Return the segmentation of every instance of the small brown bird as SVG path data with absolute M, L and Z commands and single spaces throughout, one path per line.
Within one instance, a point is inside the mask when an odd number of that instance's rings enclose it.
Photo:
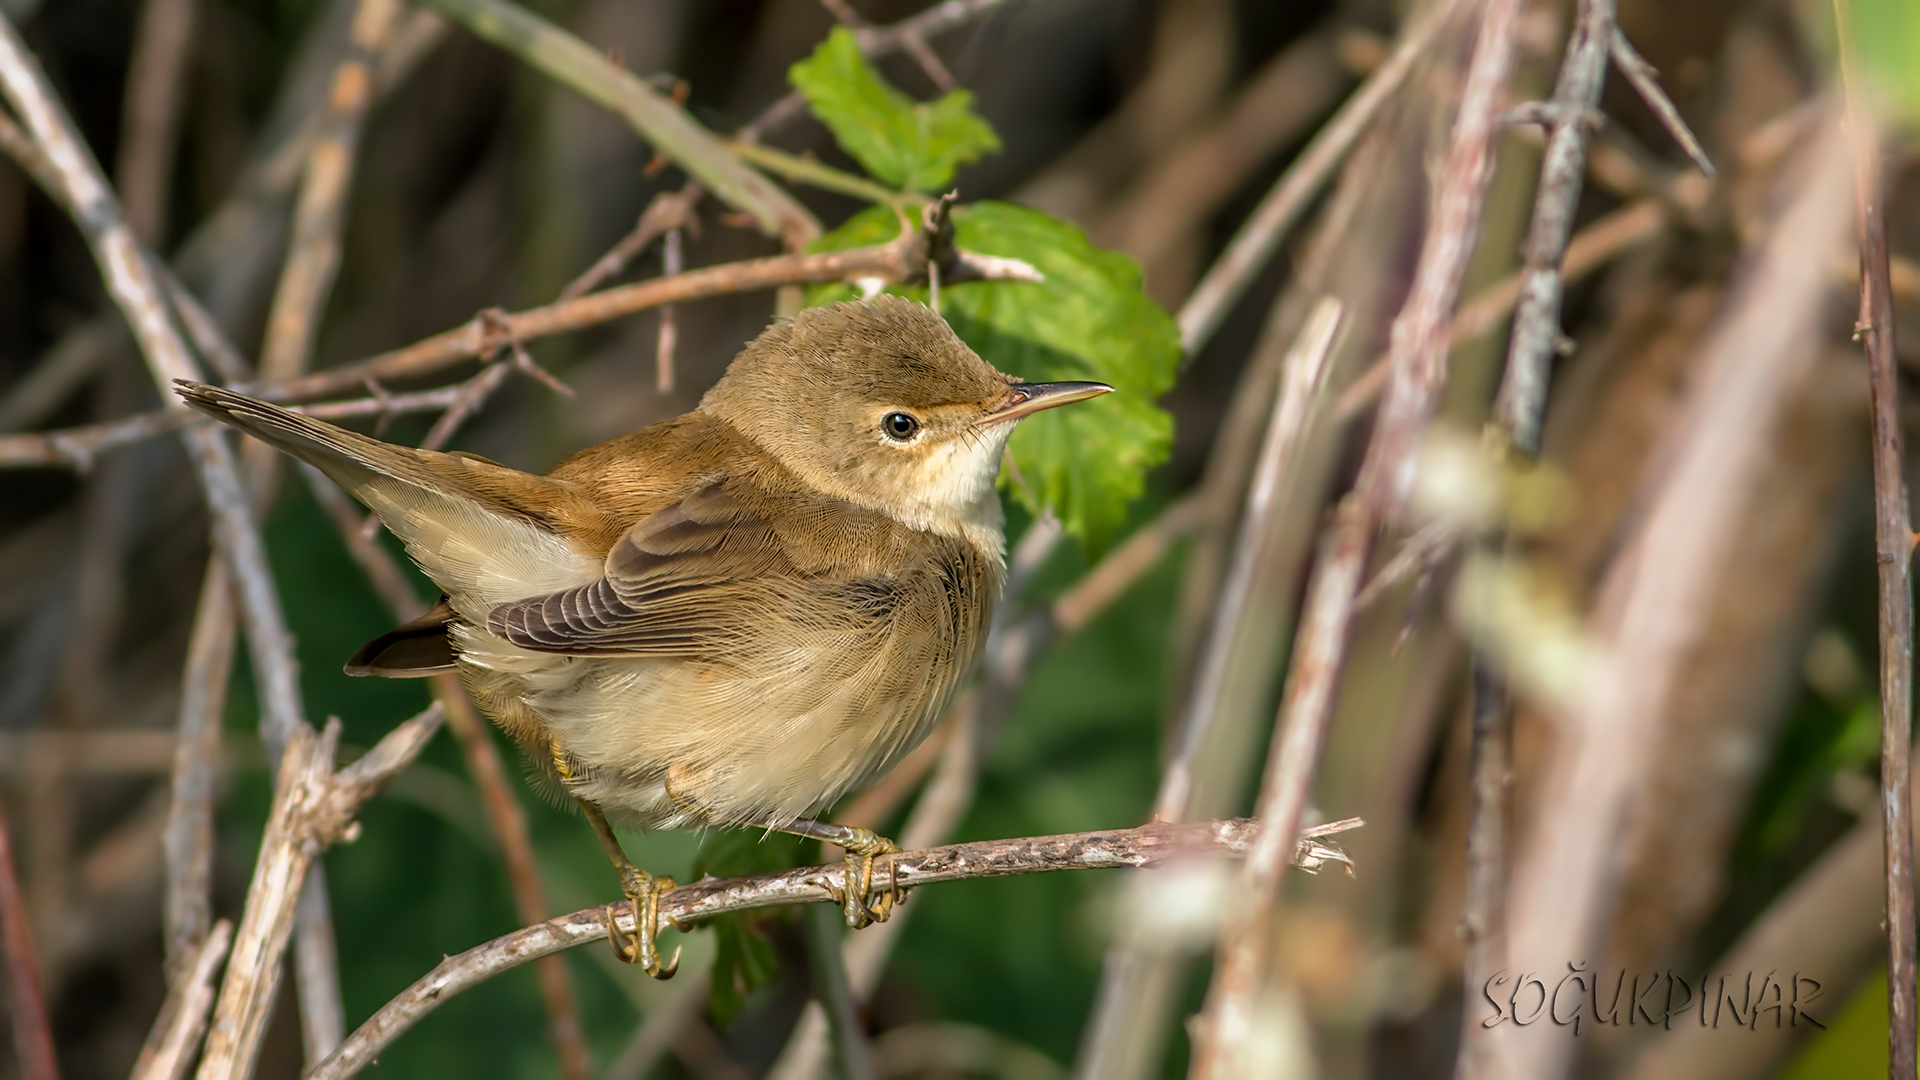
M 848 851 L 847 889 L 836 896 L 855 927 L 887 916 L 893 891 L 871 900 L 873 856 L 898 849 L 874 832 L 812 820 L 842 796 L 882 775 L 924 739 L 980 650 L 1003 579 L 1004 537 L 995 481 L 1006 440 L 1020 417 L 1110 391 L 1095 382 L 1024 383 L 999 372 L 967 348 L 935 312 L 907 300 L 887 297 L 808 310 L 773 325 L 746 347 L 694 411 L 578 452 L 542 478 L 466 453 L 439 453 L 388 444 L 231 391 L 184 381 L 177 389 L 189 404 L 313 465 L 369 506 L 446 596 L 430 613 L 369 643 L 347 664 L 349 673 L 411 678 L 457 669 L 476 701 L 585 811 L 635 907 L 637 933 L 613 938 L 621 957 L 664 979 L 675 970 L 655 950 L 659 894 L 674 884 L 630 864 L 608 822 L 649 829 L 710 825 L 775 829 L 834 843 Z

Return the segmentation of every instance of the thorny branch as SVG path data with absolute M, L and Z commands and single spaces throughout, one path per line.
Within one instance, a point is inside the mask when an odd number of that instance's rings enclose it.
M 1896 345 L 1878 129 L 1864 96 L 1851 37 L 1854 27 L 1847 0 L 1834 0 L 1846 109 L 1846 123 L 1852 153 L 1861 290 L 1855 334 L 1867 354 L 1871 400 L 1876 553 L 1879 585 L 1880 696 L 1882 716 L 1880 797 L 1884 824 L 1890 1077 L 1914 1073 L 1920 1053 L 1916 1046 L 1916 941 L 1910 760 L 1913 707 L 1913 589 L 1911 575 L 1914 542 L 1904 470 Z
M 1297 830 L 1330 719 L 1356 597 L 1376 526 L 1397 513 L 1410 483 L 1415 450 L 1444 385 L 1451 318 L 1474 244 L 1492 168 L 1492 147 L 1513 50 L 1520 0 L 1493 0 L 1481 9 L 1478 34 L 1411 290 L 1392 331 L 1392 366 L 1387 395 L 1354 492 L 1336 511 L 1312 573 L 1258 802 L 1258 817 L 1281 836 Z M 1198 1035 L 1193 1076 L 1205 1080 L 1246 1074 L 1249 1037 L 1256 1026 L 1255 1005 L 1270 959 L 1271 921 L 1287 859 L 1269 843 L 1256 845 L 1243 868 L 1240 892 L 1222 927 L 1216 965 Z
M 1563 268 L 1586 169 L 1587 117 L 1598 108 L 1613 40 L 1617 37 L 1614 0 L 1582 0 L 1565 51 L 1554 94 L 1547 106 L 1547 137 L 1527 240 L 1506 366 L 1494 406 L 1494 423 L 1505 446 L 1530 457 L 1538 454 L 1552 361 L 1561 350 L 1560 308 L 1565 282 Z M 1473 663 L 1466 893 L 1462 923 L 1467 949 L 1464 977 L 1469 996 L 1503 965 L 1507 787 L 1512 754 L 1510 700 L 1504 680 L 1477 654 Z M 1486 1030 L 1471 1018 L 1463 1021 L 1459 1073 L 1463 1078 L 1482 1075 Z
M 1180 825 L 1152 824 L 1133 829 L 957 844 L 881 857 L 875 864 L 875 878 L 897 882 L 903 890 L 941 882 L 1053 871 L 1152 866 L 1174 857 L 1210 852 L 1225 856 L 1241 856 L 1261 831 L 1257 822 L 1244 819 Z M 308 1080 L 342 1080 L 357 1073 L 394 1039 L 447 999 L 501 972 L 567 948 L 605 939 L 609 917 L 624 929 L 631 926 L 631 906 L 625 901 L 584 910 L 521 930 L 449 958 L 362 1024 L 333 1056 L 310 1073 Z M 666 892 L 660 900 L 661 919 L 681 926 L 722 913 L 798 903 L 828 902 L 845 875 L 844 864 L 838 864 L 691 883 Z M 1304 869 L 1312 870 L 1341 857 L 1336 848 L 1319 839 L 1361 826 L 1357 819 L 1346 819 L 1300 832 L 1291 857 Z

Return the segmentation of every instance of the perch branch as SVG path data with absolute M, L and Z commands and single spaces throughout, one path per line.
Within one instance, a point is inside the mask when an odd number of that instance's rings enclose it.
M 1152 824 L 1133 829 L 958 844 L 878 858 L 873 873 L 908 888 L 941 882 L 1064 870 L 1152 866 L 1174 857 L 1209 851 L 1228 856 L 1241 855 L 1260 831 L 1256 822 L 1243 819 L 1182 825 Z M 506 970 L 574 946 L 604 940 L 610 916 L 623 928 L 631 926 L 631 906 L 625 901 L 580 911 L 523 929 L 449 958 L 375 1013 L 307 1080 L 341 1080 L 358 1072 L 398 1036 L 448 999 Z M 829 890 L 841 886 L 845 866 L 837 864 L 725 879 L 710 879 L 677 887 L 661 896 L 660 917 L 682 925 L 727 912 L 800 903 L 830 902 Z M 1302 831 L 1295 846 L 1295 858 L 1303 868 L 1320 866 L 1336 850 L 1318 840 L 1360 826 L 1355 818 Z

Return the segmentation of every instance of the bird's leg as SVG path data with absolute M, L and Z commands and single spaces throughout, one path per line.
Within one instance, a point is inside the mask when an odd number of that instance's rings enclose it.
M 836 890 L 829 882 L 827 887 L 834 900 L 843 907 L 848 925 L 856 929 L 887 920 L 893 907 L 904 897 L 889 866 L 889 881 L 885 892 L 871 904 L 868 899 L 871 893 L 874 861 L 878 855 L 899 853 L 897 844 L 869 829 L 799 818 L 787 824 L 765 824 L 751 826 L 819 840 L 845 849 L 846 888 Z M 712 815 L 673 789 L 673 770 L 669 769 L 662 783 L 667 796 L 683 810 L 700 819 L 711 821 Z
M 593 803 L 576 795 L 576 800 L 607 853 L 619 879 L 622 891 L 632 905 L 635 930 L 631 936 L 620 933 L 610 906 L 608 912 L 608 935 L 616 954 L 623 962 L 637 964 L 651 977 L 663 980 L 672 978 L 678 967 L 681 952 L 677 947 L 671 960 L 662 965 L 656 945 L 659 927 L 659 902 L 661 894 L 676 885 L 672 878 L 654 876 L 640 869 L 629 860 L 601 810 Z M 551 748 L 554 764 L 564 782 L 571 782 L 574 771 L 556 742 Z
M 898 853 L 900 849 L 895 842 L 869 829 L 804 819 L 773 827 L 778 831 L 816 839 L 845 849 L 845 888 L 838 891 L 834 898 L 842 905 L 848 926 L 858 929 L 876 922 L 886 921 L 895 905 L 903 896 L 889 862 L 889 880 L 883 892 L 870 903 L 874 863 L 876 856 Z

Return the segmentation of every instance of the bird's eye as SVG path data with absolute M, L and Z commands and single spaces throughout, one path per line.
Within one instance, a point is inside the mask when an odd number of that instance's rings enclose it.
M 910 414 L 896 411 L 886 414 L 881 420 L 881 429 L 890 438 L 903 442 L 911 439 L 920 427 L 920 421 Z

